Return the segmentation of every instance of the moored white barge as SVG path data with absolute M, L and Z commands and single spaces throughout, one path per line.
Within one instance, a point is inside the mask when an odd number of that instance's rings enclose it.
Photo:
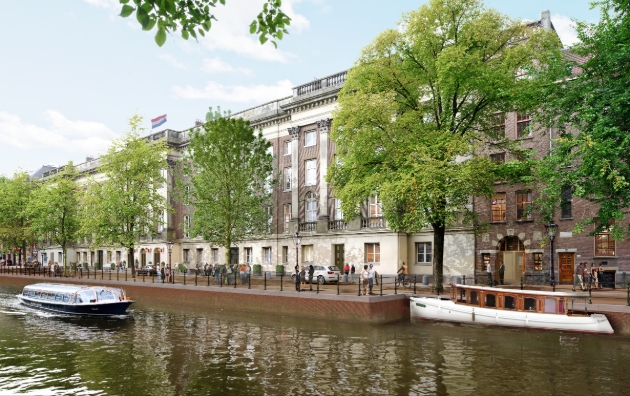
M 570 311 L 569 304 L 576 300 L 583 300 L 588 299 L 588 293 L 564 292 L 553 292 L 526 290 L 518 290 L 476 286 L 456 285 L 451 284 L 451 299 L 424 297 L 412 297 L 410 303 L 411 320 L 422 319 L 463 323 L 499 326 L 592 333 L 613 334 L 614 332 L 606 316 L 601 314 L 578 314 Z

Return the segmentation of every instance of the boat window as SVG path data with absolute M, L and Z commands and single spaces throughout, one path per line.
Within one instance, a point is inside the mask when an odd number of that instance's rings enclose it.
M 536 311 L 536 299 L 534 298 L 525 298 L 524 301 L 524 310 L 527 311 Z
M 469 294 L 469 299 L 468 304 L 475 305 L 479 305 L 478 294 L 478 292 L 474 291 L 470 291 Z
M 484 303 L 485 307 L 496 307 L 496 296 L 493 294 L 485 294 L 485 299 Z
M 516 301 L 515 297 L 511 296 L 505 296 L 504 301 L 504 309 L 516 309 Z
M 84 290 L 79 293 L 79 302 L 84 303 L 96 302 L 96 296 L 94 291 L 90 290 Z
M 63 298 L 61 294 L 56 294 L 55 296 L 55 300 L 58 301 L 62 301 L 62 297 Z
M 564 314 L 565 312 L 564 305 L 565 307 L 565 301 L 561 299 L 561 300 L 558 301 L 558 313 L 560 314 Z
M 117 301 L 118 299 L 114 294 L 107 290 L 101 290 L 98 294 L 98 301 Z
M 459 295 L 457 297 L 457 302 L 461 302 L 465 303 L 465 290 L 463 289 L 458 289 L 459 293 Z
M 50 300 L 54 300 L 54 294 L 52 293 L 47 293 L 47 299 Z
M 544 303 L 544 312 L 547 313 L 556 313 L 556 299 L 552 298 L 545 298 Z
M 31 290 L 29 293 L 31 297 L 35 297 L 36 293 L 35 291 Z
M 63 302 L 67 302 L 65 303 L 69 302 L 69 296 L 67 295 L 63 295 Z

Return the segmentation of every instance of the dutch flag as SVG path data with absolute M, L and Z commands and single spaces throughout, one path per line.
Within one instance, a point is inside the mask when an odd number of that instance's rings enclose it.
M 156 128 L 164 124 L 167 120 L 167 115 L 165 114 L 163 115 L 158 117 L 151 120 L 152 124 L 152 129 Z

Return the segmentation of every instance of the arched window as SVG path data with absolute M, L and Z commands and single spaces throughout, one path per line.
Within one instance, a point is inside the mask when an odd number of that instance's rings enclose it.
M 317 202 L 315 194 L 312 192 L 308 192 L 305 197 L 306 222 L 313 222 L 317 221 Z

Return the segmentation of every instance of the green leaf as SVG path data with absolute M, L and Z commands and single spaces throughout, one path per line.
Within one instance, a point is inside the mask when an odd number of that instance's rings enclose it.
M 185 38 L 183 39 L 188 40 L 189 36 L 189 34 L 187 30 L 183 29 L 181 35 L 182 33 L 182 38 Z
M 202 25 L 205 30 L 205 31 L 209 31 L 211 29 L 212 23 L 211 25 L 211 20 L 206 20 Z
M 261 44 L 265 44 L 268 40 L 268 38 L 264 34 L 259 37 L 259 40 Z
M 274 46 L 277 50 L 277 43 L 276 42 L 272 40 L 271 42 Z
M 136 12 L 136 17 L 138 21 L 142 26 L 143 28 L 149 23 L 150 19 L 148 13 L 142 8 L 138 8 Z
M 225 5 L 226 3 L 226 1 L 224 0 L 219 0 L 222 5 Z
M 199 28 L 198 30 L 199 34 L 203 37 L 205 37 L 205 33 L 203 29 Z
M 157 19 L 153 17 L 148 17 L 150 18 L 149 22 L 145 27 L 144 25 L 143 30 L 148 31 L 152 30 L 156 23 Z
M 121 17 L 125 18 L 131 15 L 135 9 L 134 7 L 127 5 L 123 5 L 120 15 Z
M 130 0 L 119 0 L 120 4 L 127 4 L 129 1 Z
M 250 24 L 250 34 L 255 34 L 257 29 L 257 23 L 258 22 L 254 21 Z
M 166 33 L 165 29 L 161 28 L 159 28 L 155 36 L 155 41 L 157 45 L 161 47 L 165 43 L 166 39 Z
M 276 37 L 278 40 L 282 40 L 283 36 L 283 32 L 281 31 L 277 31 L 276 33 Z

